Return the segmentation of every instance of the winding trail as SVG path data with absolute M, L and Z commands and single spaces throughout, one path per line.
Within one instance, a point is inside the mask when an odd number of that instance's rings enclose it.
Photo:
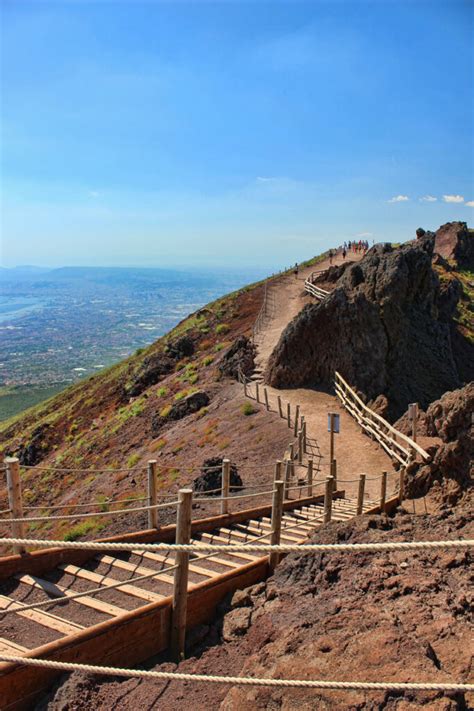
M 354 420 L 342 407 L 335 396 L 327 388 L 312 388 L 276 389 L 266 385 L 272 409 L 277 410 L 277 396 L 281 397 L 283 402 L 290 402 L 292 414 L 298 404 L 305 418 L 308 437 L 318 443 L 321 456 L 321 470 L 318 478 L 329 475 L 329 435 L 327 431 L 327 414 L 332 411 L 340 414 L 340 434 L 335 436 L 335 454 L 337 462 L 337 478 L 341 483 L 340 488 L 345 488 L 349 496 L 356 496 L 357 484 L 343 483 L 344 480 L 357 479 L 361 473 L 367 474 L 366 495 L 372 499 L 377 498 L 380 490 L 380 481 L 369 481 L 373 477 L 380 475 L 384 470 L 388 472 L 388 492 L 393 491 L 399 475 L 394 471 L 391 460 L 381 447 L 364 434 Z M 256 372 L 257 381 L 263 383 L 263 376 L 271 354 L 287 324 L 314 298 L 304 291 L 304 280 L 310 276 L 313 271 L 328 268 L 330 259 L 313 266 L 300 270 L 297 280 L 292 273 L 276 280 L 272 286 L 274 305 L 273 316 L 263 327 L 254 340 L 257 347 Z M 347 259 L 353 261 L 360 259 L 360 255 L 351 253 Z M 343 263 L 342 254 L 333 259 L 333 264 Z M 289 441 L 293 438 L 289 435 Z

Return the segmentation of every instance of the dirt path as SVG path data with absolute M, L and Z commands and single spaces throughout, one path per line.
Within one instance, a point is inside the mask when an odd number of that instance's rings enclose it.
M 337 465 L 338 483 L 351 495 L 356 495 L 357 484 L 343 482 L 357 478 L 364 472 L 368 477 L 366 492 L 369 497 L 377 499 L 380 489 L 380 480 L 370 481 L 371 478 L 378 476 L 385 470 L 389 472 L 388 487 L 388 494 L 394 489 L 398 476 L 393 469 L 391 461 L 382 448 L 362 433 L 361 429 L 339 404 L 338 399 L 325 389 L 308 389 L 304 388 L 279 390 L 266 386 L 272 411 L 277 409 L 277 397 L 281 397 L 286 413 L 286 402 L 290 403 L 292 414 L 298 404 L 306 420 L 308 436 L 317 443 L 321 457 L 321 470 L 317 478 L 321 479 L 329 474 L 329 435 L 327 431 L 327 413 L 332 412 L 340 413 L 341 431 L 335 438 L 335 450 Z M 256 366 L 257 373 L 264 372 L 271 354 L 286 326 L 313 297 L 304 292 L 304 281 L 316 268 L 308 267 L 299 272 L 297 280 L 293 275 L 284 277 L 272 286 L 273 315 L 256 338 L 257 351 Z M 321 270 L 329 267 L 329 259 L 317 265 L 316 269 Z M 343 263 L 342 254 L 333 259 L 333 264 Z M 350 258 L 353 262 L 361 257 L 351 254 Z M 255 385 L 250 389 L 255 395 Z M 289 442 L 294 439 L 289 432 Z

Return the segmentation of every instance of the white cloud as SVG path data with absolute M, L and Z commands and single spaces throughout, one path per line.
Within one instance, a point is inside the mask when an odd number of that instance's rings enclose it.
M 444 202 L 449 203 L 460 203 L 464 202 L 464 197 L 459 195 L 443 195 L 443 198 Z
M 437 201 L 437 198 L 433 196 L 429 195 L 425 195 L 419 199 L 421 203 L 422 202 L 433 202 Z
M 468 201 L 464 204 L 469 207 L 474 207 L 474 200 L 470 200 L 472 201 Z
M 279 179 L 280 178 L 272 177 L 266 177 L 258 176 L 256 180 L 261 183 L 274 182 L 278 181 Z
M 397 195 L 388 200 L 389 203 L 395 203 L 409 201 L 409 197 L 405 195 Z
M 368 238 L 373 236 L 373 233 L 369 232 L 362 232 L 355 235 L 355 236 L 359 238 Z
M 100 194 L 98 191 L 94 190 L 90 190 L 88 193 L 89 197 L 93 198 L 97 198 L 101 195 Z

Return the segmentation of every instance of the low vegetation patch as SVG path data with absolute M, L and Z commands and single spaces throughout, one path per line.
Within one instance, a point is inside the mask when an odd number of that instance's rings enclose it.
M 241 411 L 244 416 L 249 416 L 256 413 L 257 411 L 253 406 L 251 403 L 247 402 L 241 406 Z

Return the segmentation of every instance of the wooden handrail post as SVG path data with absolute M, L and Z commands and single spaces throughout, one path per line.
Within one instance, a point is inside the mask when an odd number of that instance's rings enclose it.
M 291 406 L 289 401 L 287 404 L 287 420 L 288 428 L 291 428 Z
M 399 504 L 403 504 L 402 503 L 404 499 L 405 477 L 405 468 L 401 466 L 399 474 Z
M 6 457 L 4 461 L 6 466 L 6 473 L 9 505 L 11 512 L 11 518 L 23 518 L 22 494 L 21 490 L 20 469 L 19 459 L 16 457 Z M 26 538 L 25 533 L 26 527 L 24 522 L 16 522 L 11 524 L 12 537 L 17 538 Z M 14 553 L 19 554 L 25 552 L 25 546 L 13 544 L 13 549 Z
M 221 514 L 227 514 L 229 511 L 229 504 L 230 482 L 230 459 L 224 459 L 222 465 L 221 498 Z
M 157 460 L 149 460 L 147 469 L 148 479 L 148 506 L 157 506 Z M 148 510 L 148 528 L 158 528 L 158 510 L 156 508 Z
M 333 459 L 331 463 L 331 476 L 333 477 L 334 481 L 334 485 L 335 491 L 337 488 L 337 460 Z
M 279 415 L 280 418 L 283 418 L 282 405 L 281 396 L 277 396 L 278 407 Z
M 380 505 L 381 513 L 385 512 L 386 493 L 387 487 L 387 473 L 385 470 L 382 474 L 381 482 Z
M 300 409 L 299 405 L 296 405 L 295 416 L 294 429 L 294 433 L 295 437 L 297 436 L 298 432 L 299 412 L 299 408 Z
M 302 428 L 299 432 L 298 437 L 298 463 L 302 465 L 303 457 L 303 431 Z
M 326 479 L 325 491 L 324 506 L 324 523 L 330 522 L 332 517 L 332 508 L 333 484 L 334 481 L 332 476 L 328 476 Z
M 290 485 L 290 481 L 291 471 L 292 462 L 288 459 L 285 464 L 285 475 L 284 498 L 287 499 L 289 498 L 289 494 L 288 490 Z
M 274 488 L 272 501 L 271 524 L 271 545 L 280 545 L 284 492 L 284 482 L 280 480 L 274 481 Z M 277 552 L 272 552 L 269 556 L 269 562 L 270 570 L 273 572 L 280 559 L 280 554 Z
M 364 499 L 365 487 L 365 483 L 366 475 L 361 473 L 359 480 L 358 491 L 357 503 L 357 507 L 356 514 L 360 516 L 363 512 Z
M 289 445 L 289 457 L 292 462 L 294 458 L 294 444 L 292 441 Z
M 264 395 L 266 410 L 270 412 L 270 408 L 268 394 L 267 388 L 265 386 L 264 391 Z
M 256 388 L 256 399 L 257 403 L 260 403 L 260 396 L 259 383 L 257 382 L 255 382 Z
M 171 649 L 173 658 L 177 662 L 184 659 L 185 646 L 188 583 L 189 561 L 189 552 L 176 552 L 176 567 L 174 576 L 171 633 Z M 176 531 L 176 544 L 189 544 L 191 535 L 192 495 L 192 489 L 181 489 L 178 494 L 178 501 Z
M 243 376 L 243 380 L 244 392 L 245 397 L 248 397 L 247 384 L 245 376 Z
M 307 452 L 307 425 L 305 420 L 303 423 L 303 450 L 306 455 Z
M 309 460 L 308 458 L 307 473 L 307 485 L 308 483 L 307 496 L 312 498 L 313 494 L 313 460 L 311 457 Z
M 282 464 L 281 460 L 277 460 L 275 464 L 275 466 L 274 481 L 278 481 L 282 480 Z

